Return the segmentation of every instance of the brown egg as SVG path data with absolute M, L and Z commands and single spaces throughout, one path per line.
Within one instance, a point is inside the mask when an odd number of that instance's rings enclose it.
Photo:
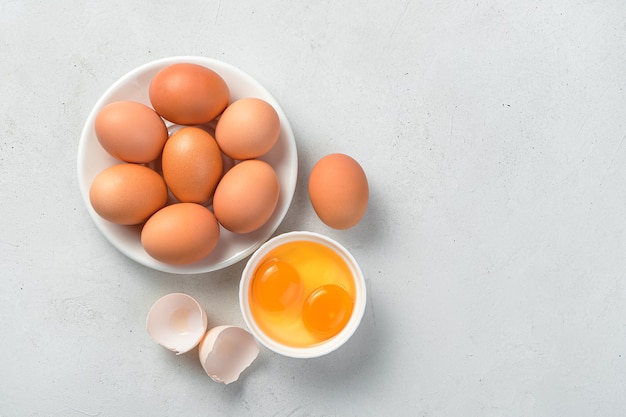
M 91 184 L 89 198 L 94 209 L 102 218 L 115 223 L 125 225 L 130 225 L 142 223 L 167 203 L 167 188 L 164 181 L 160 175 L 151 169 L 141 165 L 123 163 L 110 167 L 99 173 Z
M 219 226 L 215 217 L 209 209 L 196 203 L 175 203 L 161 209 L 148 219 L 141 232 L 141 241 L 144 248 L 149 255 L 162 262 L 173 265 L 180 265 L 192 263 L 200 260 L 209 255 L 217 246 L 219 239 Z
M 280 121 L 277 113 L 273 107 L 265 101 L 257 98 L 242 98 L 229 105 L 219 119 L 216 127 L 215 136 L 219 146 L 225 154 L 234 159 L 241 160 L 257 158 L 268 152 L 277 141 L 280 133 Z
M 161 152 L 168 136 L 168 131 L 161 117 L 151 108 L 141 103 L 130 101 L 118 101 L 109 104 L 102 108 L 96 117 L 95 124 L 95 132 L 101 146 L 110 154 L 116 158 L 126 162 L 141 163 L 147 163 L 156 159 Z
M 172 134 L 164 147 L 162 155 L 162 170 L 165 181 L 173 195 L 181 202 L 189 202 L 204 203 L 212 197 L 223 172 L 222 154 L 215 140 L 209 133 L 202 129 L 194 127 L 185 127 Z
M 230 98 L 229 88 L 220 75 L 210 69 L 203 66 L 189 63 L 177 63 L 164 68 L 155 75 L 149 86 L 149 94 L 150 100 L 157 113 L 166 119 L 176 124 L 189 125 L 202 124 L 213 120 L 225 109 L 229 102 Z
M 263 226 L 270 218 L 277 204 L 280 190 L 279 180 L 273 168 L 264 161 L 256 160 L 247 160 L 237 164 L 225 174 L 216 189 L 213 202 L 215 215 L 224 228 L 236 233 L 246 233 L 254 231 Z
M 335 229 L 347 229 L 357 224 L 365 213 L 368 204 L 369 192 L 367 179 L 364 171 L 357 161 L 345 154 L 331 154 L 322 158 L 316 163 L 311 172 L 308 185 L 310 199 L 314 209 L 320 219 L 327 225 Z

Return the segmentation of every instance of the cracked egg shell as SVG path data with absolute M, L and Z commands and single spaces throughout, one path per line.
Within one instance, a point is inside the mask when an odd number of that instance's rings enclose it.
M 220 383 L 229 384 L 237 380 L 242 372 L 251 365 L 258 355 L 259 351 L 259 347 L 254 338 L 250 333 L 243 329 L 235 326 L 229 326 L 228 325 L 215 327 L 208 331 L 200 343 L 199 348 L 199 358 L 203 368 L 209 377 L 215 381 Z
M 179 355 L 187 352 L 196 347 L 205 334 L 208 324 L 206 312 L 194 298 L 186 294 L 180 293 L 172 293 L 164 296 L 155 302 L 149 311 L 146 322 L 148 332 L 155 342 Z

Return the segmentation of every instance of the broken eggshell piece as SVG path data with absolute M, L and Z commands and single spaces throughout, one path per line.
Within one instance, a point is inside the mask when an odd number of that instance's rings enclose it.
M 237 380 L 239 376 L 255 359 L 258 355 L 259 351 L 259 347 L 252 335 L 244 329 L 234 326 L 218 326 L 208 331 L 200 343 L 199 348 L 199 358 L 203 368 L 206 372 L 214 381 L 229 384 Z
M 208 322 L 206 312 L 196 300 L 187 294 L 179 293 L 172 293 L 162 297 L 153 304 L 147 316 L 146 326 L 149 333 L 156 343 L 174 352 L 178 355 L 188 352 L 196 346 L 205 334 Z

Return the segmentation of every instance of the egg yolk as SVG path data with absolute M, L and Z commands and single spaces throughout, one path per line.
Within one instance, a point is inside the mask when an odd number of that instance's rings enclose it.
M 264 309 L 270 311 L 277 312 L 285 310 L 297 302 L 301 295 L 302 291 L 302 284 L 298 273 L 295 268 L 288 263 L 277 259 L 270 259 L 259 267 L 254 276 L 252 284 L 252 298 Z
M 345 326 L 349 320 L 353 309 L 353 301 L 349 294 L 341 287 L 337 285 L 323 285 L 312 292 L 307 298 L 303 306 L 302 317 L 304 323 L 311 332 L 317 337 L 321 339 L 325 339 L 333 336 L 339 333 Z

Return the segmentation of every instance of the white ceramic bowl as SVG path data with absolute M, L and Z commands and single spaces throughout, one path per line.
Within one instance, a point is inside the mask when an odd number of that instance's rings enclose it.
M 360 323 L 366 307 L 366 287 L 363 275 L 357 262 L 347 249 L 333 239 L 317 233 L 302 231 L 283 233 L 271 239 L 265 243 L 250 257 L 242 274 L 239 291 L 240 306 L 246 325 L 259 342 L 269 349 L 282 355 L 295 358 L 313 358 L 327 354 L 339 348 L 353 335 Z M 331 249 L 345 261 L 351 272 L 355 285 L 355 299 L 352 314 L 348 322 L 341 332 L 327 340 L 311 346 L 303 347 L 294 347 L 277 342 L 264 333 L 255 322 L 249 304 L 249 289 L 253 275 L 258 265 L 269 252 L 282 245 L 295 241 L 309 241 L 321 244 Z
M 90 113 L 82 131 L 78 151 L 78 177 L 80 190 L 88 212 L 103 235 L 122 253 L 139 263 L 154 269 L 166 272 L 183 274 L 202 273 L 222 269 L 239 261 L 249 255 L 272 235 L 283 219 L 290 205 L 295 189 L 297 177 L 297 154 L 294 136 L 289 123 L 281 107 L 266 89 L 250 76 L 242 71 L 226 63 L 209 58 L 190 56 L 183 56 L 160 59 L 143 65 L 129 72 L 114 83 L 100 98 Z M 259 159 L 266 161 L 276 170 L 280 184 L 280 195 L 276 209 L 269 221 L 257 231 L 246 234 L 236 234 L 221 228 L 220 240 L 214 251 L 207 257 L 193 264 L 180 266 L 173 266 L 158 261 L 149 256 L 142 246 L 140 240 L 140 226 L 121 226 L 102 219 L 93 209 L 89 200 L 89 189 L 94 178 L 103 170 L 120 162 L 111 156 L 100 146 L 95 133 L 94 125 L 96 116 L 103 107 L 112 102 L 122 100 L 132 100 L 151 106 L 149 98 L 149 84 L 158 71 L 172 64 L 184 62 L 202 65 L 218 73 L 228 84 L 232 101 L 246 97 L 257 97 L 269 102 L 276 110 L 280 119 L 281 129 L 278 141 L 271 151 Z M 171 132 L 177 127 L 166 122 Z

